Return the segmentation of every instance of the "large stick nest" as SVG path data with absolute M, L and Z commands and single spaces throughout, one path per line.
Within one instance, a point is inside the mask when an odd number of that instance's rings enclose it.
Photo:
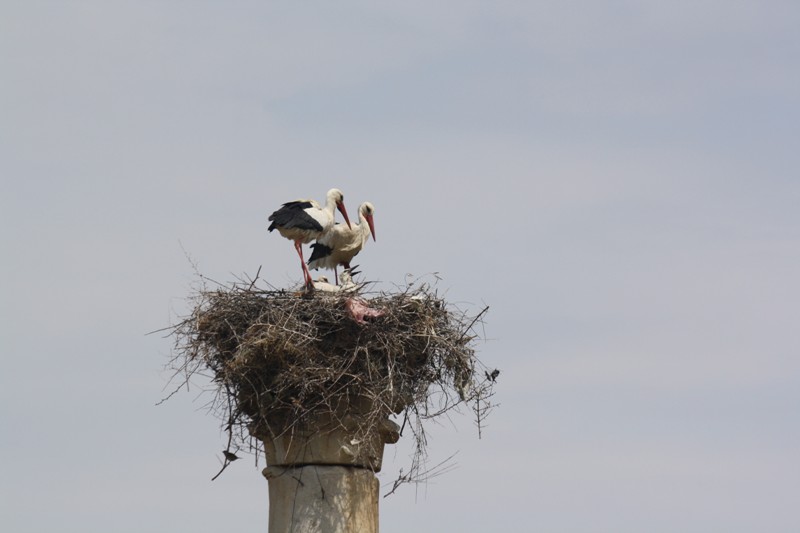
M 193 294 L 191 315 L 172 328 L 176 343 L 172 366 L 186 381 L 195 374 L 207 375 L 216 386 L 212 406 L 229 435 L 228 451 L 254 446 L 252 435 L 281 434 L 327 410 L 335 414 L 356 398 L 367 398 L 368 412 L 362 414 L 366 430 L 393 413 L 403 413 L 403 426 L 409 425 L 417 440 L 411 471 L 405 476 L 419 474 L 420 462 L 425 456 L 425 438 L 421 421 L 439 416 L 460 405 L 468 405 L 476 416 L 478 427 L 489 410 L 495 374 L 488 374 L 474 355 L 475 328 L 488 308 L 472 317 L 454 309 L 426 283 L 390 294 L 316 293 L 309 297 L 281 290 L 254 289 L 255 283 L 237 283 L 212 290 L 204 288 Z M 379 315 L 358 323 L 348 308 L 354 302 L 365 304 Z

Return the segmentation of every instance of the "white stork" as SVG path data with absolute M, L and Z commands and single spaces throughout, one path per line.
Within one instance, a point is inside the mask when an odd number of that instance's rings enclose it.
M 326 276 L 320 276 L 315 280 L 313 282 L 315 290 L 319 291 L 328 292 L 337 292 L 341 289 L 338 286 L 331 284 Z
M 340 224 L 335 225 L 330 231 L 318 238 L 316 243 L 312 244 L 312 253 L 308 263 L 309 268 L 313 269 L 324 268 L 334 270 L 336 283 L 338 284 L 338 276 L 336 272 L 336 266 L 341 265 L 347 269 L 351 267 L 350 262 L 362 249 L 371 234 L 376 241 L 373 218 L 375 207 L 369 202 L 363 202 L 359 208 L 359 224 L 353 227 L 346 227 Z
M 329 279 L 323 275 L 314 280 L 314 288 L 318 291 L 329 293 L 343 293 L 356 292 L 360 286 L 353 281 L 351 271 L 345 268 L 342 275 L 342 280 L 341 284 L 335 285 L 329 283 Z
M 359 286 L 353 279 L 353 276 L 359 272 L 353 272 L 351 268 L 347 268 L 343 270 L 342 276 L 342 280 L 339 285 L 341 291 L 352 292 L 358 290 Z
M 313 290 L 313 281 L 303 258 L 302 245 L 323 237 L 334 226 L 335 216 L 334 210 L 338 208 L 350 228 L 350 222 L 343 201 L 343 193 L 338 189 L 328 190 L 325 207 L 321 207 L 316 201 L 308 199 L 297 200 L 283 204 L 281 208 L 271 214 L 268 219 L 271 223 L 268 229 L 271 233 L 276 228 L 282 236 L 294 242 L 296 250 L 301 260 L 306 286 Z

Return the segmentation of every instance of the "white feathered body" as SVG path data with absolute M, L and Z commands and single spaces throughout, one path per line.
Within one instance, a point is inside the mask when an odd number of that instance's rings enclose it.
M 335 217 L 334 213 L 337 203 L 335 195 L 329 193 L 326 204 L 323 208 L 314 199 L 302 199 L 286 203 L 269 217 L 271 223 L 269 230 L 277 229 L 282 236 L 290 240 L 308 243 L 321 237 L 331 230 L 334 225 Z
M 362 249 L 374 229 L 369 219 L 374 211 L 374 207 L 368 201 L 359 207 L 359 224 L 349 228 L 344 224 L 336 224 L 326 233 L 317 239 L 317 243 L 312 245 L 313 251 L 308 263 L 310 269 L 324 268 L 329 269 L 334 269 L 339 265 L 349 267 L 352 260 Z

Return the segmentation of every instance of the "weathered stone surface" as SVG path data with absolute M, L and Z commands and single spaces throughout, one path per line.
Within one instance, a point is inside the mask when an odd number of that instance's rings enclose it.
M 268 466 L 317 465 L 333 465 L 354 466 L 379 471 L 381 467 L 384 443 L 381 435 L 375 432 L 367 439 L 355 439 L 351 432 L 341 427 L 310 433 L 291 431 L 284 435 L 264 441 Z
M 372 471 L 361 468 L 338 466 L 315 466 L 291 467 L 269 466 L 262 471 L 269 483 L 269 533 L 378 533 L 378 505 L 379 483 Z
M 268 428 L 251 428 L 252 434 L 264 443 L 268 466 L 262 471 L 269 484 L 269 533 L 378 533 L 378 502 L 379 484 L 374 472 L 380 471 L 385 444 L 398 442 L 400 426 L 387 418 L 380 420 L 364 416 L 372 407 L 368 400 L 351 401 L 340 405 L 335 414 L 328 410 L 322 410 L 312 419 L 297 423 L 279 435 L 271 434 Z

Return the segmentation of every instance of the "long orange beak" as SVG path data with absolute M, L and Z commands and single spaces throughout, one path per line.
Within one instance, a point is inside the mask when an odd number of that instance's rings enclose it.
M 343 216 L 348 226 L 348 228 L 352 229 L 352 227 L 347 213 L 344 204 L 341 202 L 337 202 L 337 207 Z
M 375 230 L 374 228 L 373 217 L 372 215 L 366 215 L 365 217 L 369 227 L 371 235 L 372 235 L 374 241 L 376 241 Z

